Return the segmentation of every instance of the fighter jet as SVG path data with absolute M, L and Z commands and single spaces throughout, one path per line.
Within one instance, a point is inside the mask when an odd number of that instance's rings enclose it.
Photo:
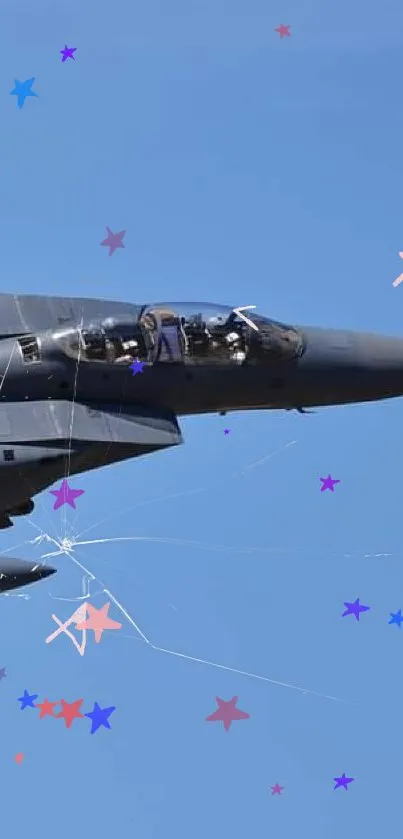
M 183 415 L 256 409 L 295 409 L 303 413 L 309 407 L 378 400 L 403 395 L 403 339 L 329 329 L 288 325 L 250 311 L 246 320 L 240 308 L 206 303 L 157 303 L 140 305 L 95 299 L 0 294 L 0 529 L 12 526 L 11 518 L 33 512 L 34 497 L 59 479 L 183 443 L 177 417 Z
M 0 593 L 6 592 L 12 589 L 36 582 L 47 577 L 52 574 L 57 570 L 45 565 L 13 558 L 8 558 L 0 557 Z

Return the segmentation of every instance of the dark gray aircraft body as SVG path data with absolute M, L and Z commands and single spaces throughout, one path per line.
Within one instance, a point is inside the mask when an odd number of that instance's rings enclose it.
M 44 565 L 36 562 L 31 562 L 19 559 L 0 557 L 0 593 L 6 592 L 12 589 L 16 588 L 39 581 L 54 573 L 56 569 Z
M 253 329 L 232 307 L 203 303 L 169 303 L 142 305 L 94 299 L 0 294 L 0 505 L 0 528 L 11 527 L 11 517 L 30 513 L 34 508 L 33 497 L 61 478 L 182 443 L 177 415 L 256 409 L 304 409 L 310 407 L 377 400 L 403 395 L 403 340 L 367 334 L 310 327 L 289 326 L 248 311 L 246 315 L 256 325 Z M 134 375 L 133 360 L 145 363 L 142 371 Z

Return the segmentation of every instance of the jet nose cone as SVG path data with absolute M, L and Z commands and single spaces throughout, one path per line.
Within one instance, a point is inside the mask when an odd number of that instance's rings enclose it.
M 300 363 L 300 384 L 297 393 L 298 404 L 307 406 L 341 404 L 372 401 L 403 396 L 403 338 L 344 330 L 328 330 L 309 327 L 302 329 L 306 339 L 306 347 Z
M 36 579 L 42 579 L 47 577 L 55 573 L 56 573 L 56 569 L 50 566 L 42 565 L 36 567 L 38 569 L 32 568 L 31 573 L 32 574 L 36 575 Z
M 36 562 L 31 562 L 13 558 L 4 558 L 0 557 L 0 592 L 6 591 L 39 581 L 57 572 L 53 567 L 44 565 Z
M 377 398 L 389 398 L 403 395 L 403 339 L 394 337 L 361 334 L 357 339 L 357 364 L 360 383 Z
M 379 335 L 359 333 L 356 340 L 357 360 L 365 365 L 369 365 L 372 369 L 386 372 L 403 371 L 403 339 L 394 337 Z

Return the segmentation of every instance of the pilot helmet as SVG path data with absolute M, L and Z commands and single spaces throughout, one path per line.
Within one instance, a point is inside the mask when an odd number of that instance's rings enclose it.
M 117 320 L 116 319 L 112 317 L 108 317 L 103 321 L 103 325 L 105 329 L 111 329 L 116 326 L 117 322 Z
M 213 316 L 208 318 L 207 323 L 208 326 L 222 326 L 225 322 L 223 317 L 221 316 Z
M 240 338 L 239 334 L 235 332 L 231 332 L 226 335 L 225 339 L 228 344 L 231 344 L 237 342 Z

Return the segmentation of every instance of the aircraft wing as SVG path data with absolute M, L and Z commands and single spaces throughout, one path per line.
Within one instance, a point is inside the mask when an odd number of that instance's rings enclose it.
M 0 528 L 10 526 L 9 516 L 27 514 L 33 510 L 32 497 L 66 475 L 70 476 L 109 464 L 180 444 L 183 440 L 176 416 L 171 411 L 140 406 L 126 406 L 122 409 L 117 405 L 73 403 L 66 400 L 4 403 L 0 405 Z
M 76 403 L 66 400 L 39 400 L 27 402 L 11 402 L 0 404 L 0 443 L 12 440 L 17 443 L 49 442 L 49 443 L 74 441 L 116 443 L 159 448 L 184 442 L 176 418 L 172 412 L 135 405 L 122 407 L 105 403 Z

